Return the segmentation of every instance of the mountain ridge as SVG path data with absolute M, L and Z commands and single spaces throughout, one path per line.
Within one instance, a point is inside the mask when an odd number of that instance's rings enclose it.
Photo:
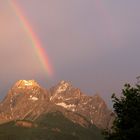
M 102 98 L 99 95 L 89 96 L 81 92 L 82 91 L 78 88 L 73 87 L 71 83 L 63 80 L 59 82 L 56 86 L 54 86 L 48 90 L 44 88 L 43 88 L 34 80 L 18 80 L 12 87 L 9 91 L 7 95 L 4 99 L 0 104 L 0 123 L 4 123 L 6 122 L 20 119 L 21 120 L 27 119 L 28 120 L 35 120 L 40 116 L 51 111 L 52 110 L 57 110 L 61 112 L 65 116 L 74 122 L 84 126 L 88 125 L 89 124 L 87 123 L 96 125 L 98 128 L 103 129 L 110 128 L 113 118 L 111 115 L 113 113 L 108 108 L 106 104 Z M 83 119 L 86 118 L 86 120 Z

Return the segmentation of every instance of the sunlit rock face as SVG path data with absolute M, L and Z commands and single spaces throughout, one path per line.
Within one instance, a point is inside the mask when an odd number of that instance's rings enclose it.
M 62 107 L 75 113 L 77 113 L 87 118 L 87 120 L 96 125 L 97 127 L 105 129 L 111 126 L 112 120 L 112 118 L 114 118 L 112 111 L 108 109 L 107 105 L 106 104 L 102 98 L 98 95 L 90 96 L 88 96 L 81 92 L 80 89 L 76 88 L 73 87 L 70 82 L 62 81 L 61 82 L 57 84 L 57 85 L 50 89 L 51 94 L 50 97 L 51 102 L 52 102 L 57 105 Z
M 39 115 L 42 110 L 42 109 L 44 102 L 47 102 L 48 104 L 49 98 L 49 97 L 46 89 L 44 89 L 41 87 L 39 85 L 36 81 L 32 80 L 20 80 L 16 82 L 9 91 L 7 95 L 0 105 L 0 121 L 4 121 L 16 119 L 23 119 L 27 117 L 28 116 L 32 116 L 32 118 L 37 117 L 35 116 Z M 40 107 L 40 111 L 39 109 Z
M 37 118 L 45 113 L 55 111 L 60 111 L 66 117 L 74 122 L 86 127 L 91 125 L 93 124 L 97 126 L 99 128 L 104 128 L 102 129 L 108 128 L 111 126 L 113 118 L 115 117 L 111 114 L 113 114 L 107 107 L 107 106 L 102 98 L 98 95 L 90 96 L 85 95 L 87 94 L 82 93 L 80 89 L 73 87 L 71 83 L 66 81 L 61 81 L 55 86 L 51 88 L 48 91 L 40 86 L 36 81 L 32 80 L 18 80 L 12 87 L 9 91 L 7 95 L 0 105 L 0 123 L 1 123 L 13 120 L 25 120 L 23 119 L 35 121 Z
M 13 87 L 13 88 L 17 88 L 15 87 L 20 88 L 28 88 L 26 87 L 31 88 L 36 87 L 40 87 L 38 83 L 36 81 L 32 80 L 20 80 L 18 81 L 17 81 Z

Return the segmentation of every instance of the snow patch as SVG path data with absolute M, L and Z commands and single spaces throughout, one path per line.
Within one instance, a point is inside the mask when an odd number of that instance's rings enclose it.
M 94 109 L 95 109 L 94 105 L 93 108 Z
M 74 107 L 75 109 L 76 106 L 73 104 L 71 104 L 67 105 L 66 103 L 62 102 L 60 103 L 56 103 L 56 105 L 61 106 L 65 108 L 69 109 L 73 108 L 72 110 L 75 111 Z
M 51 96 L 50 99 L 51 100 L 54 98 Z
M 37 101 L 38 99 L 38 98 L 31 95 L 30 96 L 29 100 Z
M 73 112 L 76 111 L 74 107 L 72 110 Z
M 24 85 L 28 86 L 32 86 L 33 85 L 33 81 L 29 80 L 30 81 L 23 80 L 24 84 Z
M 91 120 L 92 125 L 93 124 L 93 120 Z
M 66 91 L 66 90 L 69 86 L 69 84 L 68 83 L 64 83 L 63 81 L 61 82 L 62 84 L 58 87 L 57 92 L 58 93 L 62 93 L 60 92 Z
M 68 101 L 66 100 L 71 100 L 73 98 L 67 98 L 64 100 Z
M 31 86 L 40 86 L 33 80 L 19 80 L 16 84 L 17 87 L 20 88 L 24 88 L 28 86 L 30 87 Z

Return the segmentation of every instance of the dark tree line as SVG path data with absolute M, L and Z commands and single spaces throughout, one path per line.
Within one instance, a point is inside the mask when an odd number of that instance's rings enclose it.
M 105 131 L 105 139 L 108 140 L 136 140 L 140 139 L 140 85 L 131 86 L 130 84 L 126 84 L 122 90 L 122 94 L 120 98 L 116 97 L 116 95 L 114 94 L 112 95 L 113 107 L 116 117 L 114 122 L 113 125 L 112 129 L 110 130 Z

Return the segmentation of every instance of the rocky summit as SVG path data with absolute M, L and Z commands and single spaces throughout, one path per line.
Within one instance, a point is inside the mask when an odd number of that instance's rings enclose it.
M 93 124 L 95 124 L 97 127 L 105 129 L 111 127 L 112 121 L 114 115 L 111 110 L 109 110 L 106 104 L 102 98 L 98 95 L 97 94 L 93 96 L 88 96 L 81 92 L 80 89 L 76 88 L 73 87 L 70 83 L 63 81 L 61 81 L 58 85 L 50 89 L 50 93 L 51 93 L 50 97 L 50 101 L 57 105 L 62 107 L 73 112 L 73 113 L 77 113 L 83 116 Z
M 59 82 L 57 85 L 49 89 L 42 88 L 36 81 L 32 80 L 19 80 L 11 88 L 6 96 L 0 104 L 0 123 L 2 127 L 5 124 L 15 122 L 14 126 L 17 127 L 21 126 L 22 127 L 27 127 L 36 129 L 41 126 L 40 123 L 44 123 L 43 128 L 50 129 L 47 127 L 50 123 L 55 125 L 50 130 L 59 132 L 63 131 L 57 126 L 58 122 L 55 120 L 62 118 L 62 119 L 59 123 L 62 121 L 61 126 L 65 127 L 63 123 L 64 119 L 67 123 L 70 121 L 72 125 L 77 125 L 81 128 L 88 129 L 93 127 L 97 129 L 107 129 L 111 127 L 113 119 L 114 119 L 114 115 L 111 110 L 109 110 L 103 99 L 99 95 L 89 96 L 81 92 L 81 90 L 77 88 L 73 87 L 71 83 L 64 81 Z M 45 125 L 45 120 L 50 118 L 49 117 L 56 118 L 53 122 L 47 120 Z M 72 133 L 76 135 L 75 132 Z
M 24 80 L 19 80 L 19 81 L 14 84 L 14 85 L 9 91 L 7 95 L 3 101 L 1 102 L 0 107 L 0 123 L 6 122 L 12 120 L 22 119 L 26 118 L 29 114 L 33 114 L 30 116 L 34 117 L 38 117 L 36 116 L 40 115 L 40 111 L 39 113 L 38 110 L 41 110 L 43 106 L 44 100 L 47 104 L 49 102 L 49 98 L 47 94 L 46 90 L 39 86 L 35 81 L 31 80 L 28 81 Z

